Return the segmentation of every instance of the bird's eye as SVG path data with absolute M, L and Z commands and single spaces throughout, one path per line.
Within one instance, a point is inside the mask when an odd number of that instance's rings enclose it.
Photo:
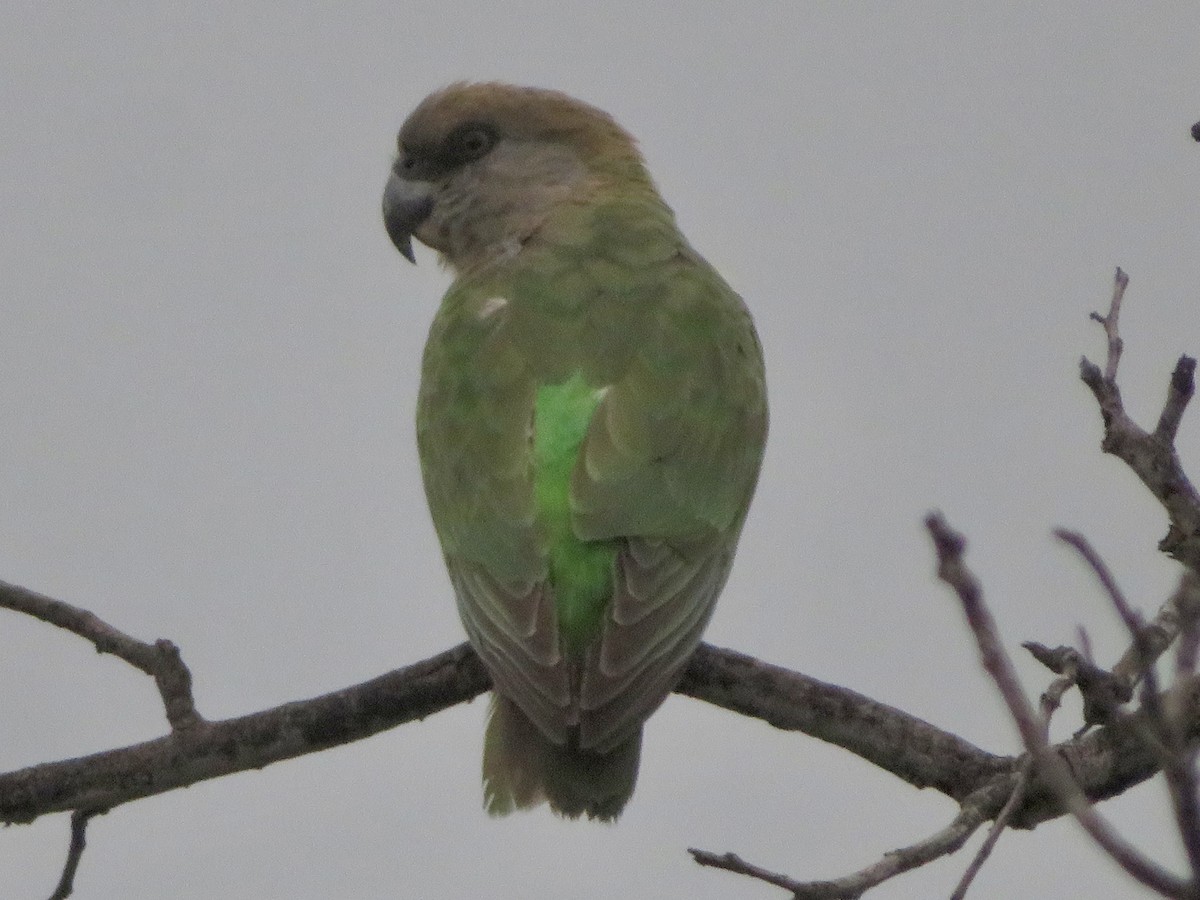
M 449 155 L 460 163 L 466 163 L 480 158 L 490 151 L 496 142 L 496 133 L 492 128 L 486 125 L 474 123 L 468 123 L 452 132 L 447 142 Z

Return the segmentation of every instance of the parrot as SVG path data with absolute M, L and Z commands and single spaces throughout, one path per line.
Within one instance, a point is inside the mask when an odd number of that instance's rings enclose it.
M 417 448 L 428 505 L 465 632 L 493 682 L 481 763 L 485 810 L 494 817 L 545 803 L 562 817 L 615 821 L 635 789 L 644 723 L 672 691 L 699 642 L 728 576 L 762 463 L 768 421 L 763 351 L 749 312 L 742 299 L 688 243 L 651 177 L 633 137 L 602 110 L 558 91 L 493 82 L 458 82 L 426 96 L 404 121 L 383 196 L 383 224 L 398 252 L 414 263 L 413 237 L 436 252 L 454 277 L 432 321 L 422 359 L 416 418 Z

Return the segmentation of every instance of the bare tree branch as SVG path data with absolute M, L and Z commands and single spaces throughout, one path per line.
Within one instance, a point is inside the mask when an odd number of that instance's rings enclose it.
M 949 900 L 963 900 L 971 884 L 1011 821 L 1016 811 L 1024 800 L 1032 777 L 1033 765 L 1032 757 L 1026 755 L 1022 760 L 1019 770 L 1008 799 L 999 813 L 995 818 L 986 838 L 962 876 Z
M 798 892 L 805 886 L 785 875 L 773 872 L 744 860 L 736 854 L 729 852 L 720 854 L 695 848 L 688 849 L 695 862 L 702 866 L 720 869 L 753 878 L 793 892 L 798 896 Z M 841 895 L 829 895 L 836 897 Z
M 74 878 L 86 844 L 86 829 L 90 819 L 96 815 L 103 814 L 104 810 L 91 811 L 75 810 L 70 817 L 70 840 L 68 853 L 59 882 L 48 900 L 64 900 L 72 894 L 74 887 Z
M 1150 654 L 1144 665 L 1153 664 L 1181 633 L 1189 604 L 1200 604 L 1200 577 L 1189 569 L 1184 572 L 1179 587 L 1160 608 L 1152 620 L 1141 627 L 1142 648 L 1133 643 L 1113 668 L 1113 674 L 1127 679 L 1130 685 L 1135 685 L 1141 679 L 1143 664 L 1140 653 Z
M 1156 710 L 1158 687 L 1154 664 L 1175 634 L 1168 636 L 1164 629 L 1156 631 L 1155 636 L 1163 639 L 1154 641 L 1145 627 L 1141 616 L 1133 610 L 1104 561 L 1083 534 L 1065 529 L 1054 529 L 1054 536 L 1075 549 L 1094 572 L 1101 584 L 1114 608 L 1130 633 L 1132 640 L 1130 650 L 1121 661 L 1129 668 L 1127 672 L 1128 681 L 1131 686 L 1144 679 L 1146 683 L 1144 696 L 1151 717 L 1158 715 Z
M 1083 534 L 1066 529 L 1056 528 L 1053 532 L 1055 537 L 1074 548 L 1094 572 L 1107 594 L 1114 607 L 1132 634 L 1134 647 L 1141 651 L 1143 640 L 1141 617 L 1133 611 L 1108 567 Z M 1141 652 L 1138 664 L 1139 669 L 1144 669 L 1147 661 L 1147 655 Z
M 1067 645 L 1050 649 L 1036 642 L 1029 641 L 1021 643 L 1036 659 L 1060 677 L 1051 683 L 1040 697 L 1040 708 L 1043 719 L 1048 722 L 1060 705 L 1062 696 L 1073 686 L 1078 688 L 1082 698 L 1084 723 L 1076 733 L 1076 738 L 1096 724 L 1109 721 L 1122 705 L 1132 699 L 1135 674 L 1125 675 L 1104 670 L 1090 659 L 1090 649 L 1085 632 L 1081 628 L 1080 639 L 1085 648 L 1081 651 Z
M 1198 794 L 1196 779 L 1197 747 L 1190 740 L 1177 702 L 1164 702 L 1162 706 L 1166 713 L 1165 728 L 1169 730 L 1176 752 L 1172 767 L 1175 773 L 1170 783 L 1177 817 L 1182 817 L 1180 829 L 1186 853 L 1193 866 L 1193 879 L 1200 883 L 1200 873 L 1195 862 L 1200 856 L 1200 812 L 1197 808 Z M 1179 614 L 1180 640 L 1175 660 L 1174 685 L 1176 689 L 1191 679 L 1195 671 L 1197 650 L 1200 645 L 1200 576 L 1189 570 L 1184 573 L 1173 599 Z M 1177 700 L 1177 690 L 1173 690 L 1167 700 Z
M 1188 569 L 1182 576 L 1177 590 L 1168 603 L 1174 610 L 1174 620 L 1181 637 L 1177 649 L 1175 667 L 1175 676 L 1178 681 L 1196 672 L 1197 654 L 1200 649 L 1200 576 Z
M 1135 879 L 1166 897 L 1177 898 L 1196 898 L 1198 891 L 1195 882 L 1180 878 L 1146 857 L 1117 834 L 1096 811 L 1064 761 L 1046 742 L 1042 723 L 1025 696 L 1015 671 L 1003 648 L 995 622 L 987 608 L 978 582 L 962 560 L 966 541 L 950 528 L 938 514 L 928 516 L 926 522 L 937 551 L 939 576 L 958 596 L 980 651 L 984 666 L 996 684 L 1029 752 L 1033 756 L 1039 777 L 1100 847 Z
M 1195 656 L 1200 638 L 1200 577 L 1185 569 L 1178 588 L 1159 609 L 1153 619 L 1140 627 L 1140 640 L 1134 641 L 1109 672 L 1091 661 L 1085 633 L 1081 630 L 1082 651 L 1066 646 L 1050 648 L 1033 641 L 1021 643 L 1037 660 L 1061 677 L 1055 680 L 1041 697 L 1041 712 L 1048 719 L 1057 708 L 1063 694 L 1072 686 L 1078 687 L 1084 702 L 1084 725 L 1077 736 L 1095 724 L 1108 721 L 1121 705 L 1128 702 L 1144 673 L 1183 632 L 1176 659 L 1176 680 L 1190 676 L 1195 671 Z M 1087 545 L 1087 553 L 1094 555 L 1086 540 L 1069 532 L 1062 532 Z
M 1155 438 L 1166 444 L 1173 444 L 1183 415 L 1189 402 L 1194 394 L 1195 360 L 1184 355 L 1178 362 L 1172 374 L 1167 400 L 1154 433 Z
M 689 849 L 697 862 L 775 884 L 805 898 L 856 897 L 869 888 L 938 856 L 955 852 L 981 823 L 1005 814 L 1014 827 L 1030 828 L 1067 811 L 1045 782 L 1035 779 L 1021 789 L 1020 783 L 1027 758 L 995 757 L 924 723 L 854 693 L 727 650 L 701 645 L 678 691 L 790 730 L 800 730 L 848 749 L 916 785 L 923 783 L 913 775 L 918 772 L 930 785 L 962 802 L 959 814 L 951 824 L 928 839 L 901 850 L 889 852 L 879 862 L 851 875 L 827 881 L 801 882 L 752 863 L 735 854 Z M 1137 735 L 1146 725 L 1142 713 L 1122 718 L 1082 738 L 1055 745 L 1052 751 L 1064 760 L 1089 798 L 1097 800 L 1112 796 L 1158 772 L 1158 758 Z M 892 752 L 901 761 L 894 767 L 886 755 L 875 759 L 873 733 L 882 730 L 895 736 Z M 1187 694 L 1196 718 L 1188 719 L 1200 730 L 1200 693 Z M 856 723 L 873 722 L 864 735 Z M 910 751 L 917 752 L 914 761 L 905 757 Z M 956 778 L 979 778 L 965 783 Z
M 1123 342 L 1118 329 L 1120 307 L 1128 281 L 1128 275 L 1118 266 L 1114 280 L 1114 286 L 1109 311 L 1105 316 L 1093 311 L 1089 317 L 1100 323 L 1105 329 L 1108 345 L 1104 378 L 1110 382 L 1115 380 L 1123 347 Z
M 1134 637 L 1134 645 L 1111 674 L 1101 670 L 1085 651 L 1026 645 L 1060 676 L 1043 694 L 1041 716 L 1033 709 L 1021 688 L 977 582 L 963 561 L 965 542 L 936 514 L 926 522 L 937 551 L 939 575 L 959 597 L 986 667 L 1005 699 L 1029 753 L 1019 758 L 992 754 L 911 715 L 854 692 L 729 651 L 701 644 L 676 691 L 841 746 L 917 787 L 932 787 L 959 802 L 954 821 L 926 839 L 890 853 L 858 872 L 830 881 L 799 882 L 749 863 L 734 854 L 691 850 L 698 863 L 732 871 L 785 888 L 799 898 L 851 898 L 906 870 L 956 851 L 986 820 L 995 825 L 954 893 L 962 898 L 1006 824 L 1027 829 L 1069 811 L 1104 849 L 1137 879 L 1168 897 L 1200 897 L 1200 836 L 1194 763 L 1200 731 L 1200 677 L 1194 673 L 1200 646 L 1200 577 L 1191 574 L 1149 625 L 1142 625 L 1103 563 L 1080 535 L 1060 533 L 1092 566 Z M 69 896 L 90 817 L 132 800 L 347 743 L 469 700 L 490 688 L 490 678 L 466 643 L 423 662 L 329 694 L 229 720 L 208 722 L 195 710 L 189 672 L 174 644 L 163 639 L 151 644 L 134 639 L 78 607 L 0 581 L 0 607 L 29 615 L 77 634 L 156 679 L 172 733 L 141 744 L 0 775 L 0 823 L 28 822 L 43 814 L 73 810 L 71 847 L 55 897 Z M 1105 328 L 1108 344 L 1105 371 L 1083 359 L 1080 373 L 1100 404 L 1105 427 L 1104 449 L 1126 461 L 1167 509 L 1172 525 L 1161 547 L 1200 573 L 1200 498 L 1183 471 L 1172 444 L 1194 388 L 1194 359 L 1181 357 L 1154 433 L 1142 431 L 1125 412 L 1116 380 L 1123 345 L 1117 322 L 1128 278 L 1118 269 L 1108 315 L 1092 314 Z M 1128 846 L 1091 806 L 1161 771 L 1166 771 L 1194 878 L 1182 880 Z M 1047 735 L 1049 717 L 1072 684 L 1080 687 L 1086 702 L 1109 711 L 1103 727 L 1051 747 Z M 1152 664 L 1180 632 L 1174 686 L 1160 698 Z M 1137 680 L 1143 681 L 1142 710 L 1126 715 L 1118 709 Z
M 4 581 L 0 581 L 0 607 L 23 613 L 71 632 L 90 641 L 101 654 L 112 654 L 153 678 L 162 699 L 168 721 L 174 731 L 187 728 L 204 721 L 195 708 L 191 686 L 191 673 L 183 662 L 178 647 L 168 640 L 160 639 L 152 645 L 133 638 L 108 624 L 91 612 Z
M 918 788 L 931 787 L 960 802 L 998 774 L 1009 774 L 1013 769 L 1013 759 L 988 753 L 957 736 L 892 707 L 849 690 L 731 651 L 702 644 L 695 653 L 676 692 L 701 699 L 737 713 L 765 720 L 781 730 L 797 731 L 847 749 Z
M 718 854 L 692 848 L 688 851 L 700 865 L 718 868 L 755 878 L 791 891 L 795 900 L 855 900 L 865 892 L 889 879 L 959 850 L 975 830 L 990 817 L 1002 790 L 1007 791 L 1007 786 L 999 782 L 964 800 L 954 820 L 947 826 L 928 838 L 915 844 L 886 853 L 880 860 L 859 871 L 837 879 L 822 881 L 800 882 L 749 863 L 733 853 Z
M 1107 316 L 1093 315 L 1105 328 L 1108 339 L 1108 357 L 1104 373 L 1084 356 L 1080 364 L 1081 378 L 1091 390 L 1099 405 L 1104 425 L 1103 450 L 1118 457 L 1130 467 L 1168 512 L 1172 527 L 1159 545 L 1160 549 L 1200 573 L 1200 496 L 1185 474 L 1172 442 L 1180 419 L 1194 391 L 1195 358 L 1181 356 L 1172 375 L 1168 397 L 1155 432 L 1149 434 L 1127 415 L 1115 378 L 1121 343 L 1116 330 L 1117 318 L 1127 276 L 1118 268 L 1110 311 Z
M 438 656 L 339 691 L 233 719 L 202 723 L 155 740 L 74 759 L 47 763 L 0 775 L 0 823 L 23 823 L 45 814 L 78 809 L 111 808 L 144 797 L 351 742 L 471 699 L 491 687 L 488 676 L 469 645 L 463 644 Z M 933 788 L 960 802 L 1000 776 L 1012 778 L 1018 763 L 1013 757 L 994 755 L 922 720 L 853 692 L 727 650 L 700 645 L 677 691 L 788 730 L 797 730 L 844 747 L 914 785 Z M 1080 777 L 1084 790 L 1095 799 L 1111 797 L 1155 774 L 1157 763 L 1131 732 L 1133 725 L 1122 721 L 1059 747 Z M 1035 788 L 1014 816 L 1014 825 L 1027 828 L 1063 813 L 1054 798 Z M 1200 696 L 1186 700 L 1187 722 L 1200 724 Z M 1002 797 L 989 817 L 1002 807 Z
M 0 775 L 0 823 L 24 823 L 48 813 L 79 809 L 110 809 L 130 801 L 354 741 L 469 700 L 490 688 L 488 675 L 470 647 L 465 643 L 427 660 L 346 689 L 237 718 L 212 722 L 203 721 L 155 740 L 79 758 L 44 764 Z
M 1131 608 L 1105 563 L 1083 535 L 1060 529 L 1054 534 L 1076 549 L 1094 571 L 1132 637 L 1132 651 L 1138 670 L 1136 679 L 1144 680 L 1143 704 L 1150 727 L 1146 739 L 1150 747 L 1158 753 L 1167 782 L 1179 832 L 1192 869 L 1193 881 L 1200 884 L 1200 808 L 1197 804 L 1197 784 L 1191 756 L 1186 747 L 1186 740 L 1165 710 L 1159 696 L 1157 675 L 1154 664 L 1170 641 L 1153 640 L 1160 632 L 1149 629 L 1143 624 L 1141 616 Z M 1185 580 L 1162 610 L 1175 609 L 1174 633 L 1179 631 L 1177 604 L 1185 594 L 1184 589 Z

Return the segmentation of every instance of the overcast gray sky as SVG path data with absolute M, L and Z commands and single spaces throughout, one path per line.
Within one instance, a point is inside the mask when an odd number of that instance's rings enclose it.
M 920 518 L 936 506 L 963 532 L 1007 641 L 1070 642 L 1082 622 L 1104 663 L 1121 653 L 1124 635 L 1087 572 L 1048 535 L 1059 524 L 1087 532 L 1138 606 L 1156 608 L 1178 573 L 1156 550 L 1165 515 L 1120 463 L 1099 453 L 1100 418 L 1076 371 L 1080 354 L 1101 355 L 1101 332 L 1085 316 L 1106 304 L 1114 265 L 1130 272 L 1121 381 L 1130 411 L 1152 423 L 1177 355 L 1200 352 L 1200 150 L 1187 135 L 1200 110 L 1200 3 L 1179 2 L 678 4 L 525 2 L 505 4 L 346 1 L 338 4 L 12 2 L 0 14 L 0 576 L 86 607 L 134 636 L 176 640 L 192 669 L 200 712 L 224 718 L 339 688 L 438 652 L 463 639 L 420 487 L 412 427 L 420 349 L 447 277 L 425 249 L 411 268 L 387 241 L 377 211 L 397 127 L 424 94 L 456 78 L 496 79 L 565 89 L 611 112 L 636 135 L 687 236 L 749 301 L 765 344 L 773 421 L 767 459 L 734 572 L 706 639 L 886 700 L 998 753 L 1016 749 L 1014 731 L 934 570 Z M 479 701 L 347 747 L 128 805 L 93 823 L 75 894 L 80 898 L 774 897 L 774 889 L 693 865 L 685 847 L 731 850 L 800 879 L 839 876 L 946 824 L 955 809 L 832 747 L 675 696 L 650 721 L 636 797 L 616 827 L 559 821 L 543 810 L 492 822 L 481 812 L 478 770 L 485 704 Z M 150 680 L 68 634 L 0 612 L 0 771 L 157 737 L 166 727 Z M 1067 821 L 1004 837 L 972 896 L 1143 898 Z M 65 854 L 68 822 L 62 815 L 0 832 L 0 895 L 32 899 L 49 894 Z M 1178 862 L 1162 787 L 1155 782 L 1103 807 L 1127 836 Z M 969 859 L 962 853 L 872 892 L 880 900 L 946 896 Z M 1200 410 L 1192 409 L 1178 438 L 1185 465 L 1200 476 Z M 1047 679 L 1022 660 L 1031 693 Z

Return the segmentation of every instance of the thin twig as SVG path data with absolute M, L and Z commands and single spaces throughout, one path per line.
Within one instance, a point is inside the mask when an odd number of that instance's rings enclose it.
M 1197 752 L 1195 744 L 1188 740 L 1185 704 L 1180 695 L 1184 693 L 1183 687 L 1195 672 L 1200 644 L 1200 576 L 1190 570 L 1185 570 L 1171 602 L 1177 611 L 1180 635 L 1176 652 L 1173 690 L 1164 704 L 1169 722 L 1173 726 L 1179 755 L 1179 765 L 1186 780 L 1180 788 L 1182 799 L 1197 797 L 1195 779 Z M 1192 826 L 1182 834 L 1188 859 L 1195 858 L 1200 837 Z M 1190 821 L 1194 824 L 1200 814 L 1193 813 Z
M 791 891 L 795 900 L 854 900 L 870 889 L 889 879 L 957 851 L 994 811 L 999 791 L 1009 792 L 1008 778 L 1003 778 L 966 799 L 952 822 L 928 838 L 915 844 L 886 853 L 880 860 L 855 873 L 831 880 L 801 882 L 750 863 L 733 853 L 719 854 L 693 848 L 688 851 L 700 865 L 718 868 L 754 878 Z
M 723 870 L 750 877 L 796 893 L 803 885 L 786 876 L 763 868 L 744 860 L 736 854 L 730 852 L 719 854 L 695 848 L 688 848 L 688 852 L 699 865 Z
M 1130 633 L 1143 681 L 1143 703 L 1151 733 L 1146 736 L 1151 747 L 1159 754 L 1179 832 L 1196 883 L 1200 884 L 1200 806 L 1197 802 L 1197 783 L 1191 755 L 1187 750 L 1184 736 L 1160 700 L 1155 660 L 1166 646 L 1152 647 L 1141 618 L 1128 604 L 1106 565 L 1083 535 L 1059 529 L 1055 534 L 1078 551 L 1097 575 Z M 1174 607 L 1178 616 L 1177 603 L 1183 592 L 1177 591 L 1163 608 Z
M 23 613 L 76 634 L 91 642 L 99 653 L 113 654 L 146 674 L 153 675 L 157 657 L 153 646 L 129 636 L 98 618 L 91 612 L 13 584 L 0 581 L 0 607 Z
M 70 817 L 70 842 L 67 856 L 59 882 L 48 900 L 65 900 L 72 894 L 74 887 L 74 880 L 86 843 L 86 829 L 90 819 L 96 815 L 103 814 L 107 810 L 90 810 L 76 809 Z
M 1085 627 L 1081 624 L 1077 626 L 1077 634 L 1079 641 L 1079 648 L 1085 660 L 1094 664 L 1095 657 L 1089 633 Z
M 1173 443 L 1183 415 L 1195 391 L 1195 359 L 1181 355 L 1172 374 L 1167 398 L 1153 433 L 1145 432 L 1126 414 L 1117 384 L 1113 358 L 1114 340 L 1119 357 L 1118 312 L 1127 279 L 1118 268 L 1110 312 L 1106 317 L 1093 316 L 1105 326 L 1109 355 L 1104 377 L 1085 358 L 1081 363 L 1081 377 L 1094 393 L 1101 410 L 1105 430 L 1102 448 L 1124 460 L 1168 511 L 1172 527 L 1158 546 L 1196 572 L 1200 572 L 1200 497 L 1184 471 Z M 1144 679 L 1142 694 L 1147 730 L 1145 741 L 1157 751 L 1167 783 L 1177 824 L 1190 865 L 1193 885 L 1200 885 L 1200 806 L 1198 802 L 1194 750 L 1189 746 L 1178 719 L 1160 703 L 1155 661 L 1182 627 L 1186 612 L 1181 608 L 1188 593 L 1184 583 L 1148 628 L 1143 626 L 1111 584 L 1111 577 L 1084 540 L 1071 541 L 1096 570 L 1133 638 L 1133 648 L 1118 665 Z M 1176 661 L 1176 690 L 1194 667 L 1198 639 L 1193 632 L 1182 640 Z
M 1132 698 L 1131 680 L 1103 670 L 1090 659 L 1090 645 L 1081 637 L 1085 650 L 1081 651 L 1068 646 L 1060 646 L 1052 649 L 1033 641 L 1021 643 L 1036 659 L 1060 677 L 1052 682 L 1040 697 L 1040 708 L 1043 718 L 1048 722 L 1059 707 L 1062 697 L 1071 686 L 1078 687 L 1083 701 L 1084 724 L 1075 734 L 1076 738 L 1096 724 L 1109 721 L 1123 703 Z
M 1141 640 L 1140 634 L 1142 626 L 1141 617 L 1133 611 L 1107 566 L 1083 534 L 1063 528 L 1053 529 L 1054 536 L 1074 548 L 1092 569 L 1124 622 L 1134 636 L 1136 642 Z
M 1073 685 L 1080 685 L 1081 693 L 1085 693 L 1085 705 L 1107 704 L 1111 689 L 1100 688 L 1109 680 L 1098 676 L 1105 675 L 1091 661 L 1073 648 L 1059 647 L 1052 651 L 1035 642 L 1025 642 L 1023 646 L 1042 662 L 1059 675 L 1040 696 L 1040 705 L 1043 743 L 1049 744 L 1050 722 L 1055 712 L 1060 708 L 1062 697 Z M 1027 753 L 1021 763 L 1011 797 L 996 819 L 985 840 L 951 896 L 951 900 L 963 900 L 971 883 L 997 843 L 1006 826 L 1028 791 L 1034 768 L 1034 757 Z M 1081 672 L 1091 672 L 1092 690 L 1086 692 L 1081 684 Z M 1090 653 L 1090 646 L 1081 628 L 1081 640 L 1086 652 Z M 1079 738 L 1090 725 L 1086 724 L 1072 737 Z M 1099 701 L 1095 696 L 1098 692 L 1105 698 Z
M 1039 699 L 1040 708 L 1043 720 L 1047 725 L 1054 714 L 1060 707 L 1062 698 L 1072 685 L 1077 682 L 1077 667 L 1072 667 L 1068 672 L 1053 681 L 1041 695 Z
M 1192 871 L 1192 884 L 1200 884 L 1200 805 L 1197 801 L 1197 784 L 1194 766 L 1195 754 L 1181 746 L 1169 764 L 1164 765 L 1164 774 L 1167 781 L 1181 841 Z
M 1156 662 L 1161 655 L 1176 639 L 1180 634 L 1184 612 L 1183 607 L 1188 598 L 1182 584 L 1162 605 L 1151 620 L 1141 627 L 1143 645 L 1141 649 L 1133 642 L 1113 668 L 1113 674 L 1125 678 L 1132 686 L 1139 682 L 1145 665 Z M 1191 570 L 1185 570 L 1185 577 L 1198 578 Z M 1143 662 L 1141 652 L 1149 653 L 1149 659 Z
M 1200 576 L 1190 570 L 1186 570 L 1181 577 L 1179 586 L 1169 602 L 1177 612 L 1176 620 L 1180 635 L 1176 653 L 1175 668 L 1176 683 L 1195 672 L 1197 661 L 1197 655 L 1200 650 Z
M 1026 753 L 1018 770 L 1011 796 L 993 823 L 986 838 L 951 896 L 951 900 L 963 900 L 972 882 L 991 853 L 1015 812 L 1024 800 L 1032 778 L 1034 763 L 1032 755 Z M 1061 698 L 1077 680 L 1079 667 L 1086 662 L 1072 648 L 1060 648 L 1055 663 L 1055 671 L 1064 673 L 1052 682 L 1040 697 L 1041 717 L 1043 725 L 1043 740 L 1048 744 L 1050 720 L 1061 704 Z M 1041 659 L 1034 647 L 1044 650 L 1040 645 L 1026 643 L 1025 646 Z
M 1157 658 L 1166 648 L 1165 644 L 1158 647 L 1151 646 L 1142 618 L 1128 603 L 1104 561 L 1082 534 L 1064 529 L 1056 529 L 1054 533 L 1056 537 L 1075 548 L 1093 570 L 1131 636 L 1132 642 L 1131 649 L 1137 661 L 1137 672 L 1132 681 L 1144 681 L 1143 702 L 1152 723 L 1162 720 L 1156 671 L 1154 665 Z
M 984 841 L 965 871 L 949 900 L 964 900 L 972 882 L 990 855 L 1016 811 L 1024 801 L 1030 783 L 1033 766 L 1032 756 L 1026 755 L 1019 769 L 1008 800 L 994 821 Z
M 1106 366 L 1104 371 L 1084 357 L 1080 362 L 1080 377 L 1092 392 L 1099 406 L 1104 426 L 1103 450 L 1120 458 L 1140 479 L 1167 511 L 1171 522 L 1170 530 L 1158 548 L 1200 573 L 1200 495 L 1185 474 L 1173 444 L 1173 438 L 1184 411 L 1194 391 L 1195 359 L 1181 355 L 1172 376 L 1167 400 L 1154 433 L 1146 432 L 1127 414 L 1115 378 L 1120 352 L 1120 341 L 1117 324 L 1120 305 L 1128 279 L 1119 268 L 1114 284 L 1112 305 L 1107 316 L 1091 315 L 1105 327 L 1108 347 Z
M 1192 870 L 1193 881 L 1200 885 L 1200 803 L 1198 797 L 1194 747 L 1189 746 L 1187 730 L 1178 714 L 1177 703 L 1163 701 L 1156 693 L 1150 698 L 1150 691 L 1156 688 L 1156 675 L 1152 664 L 1147 671 L 1143 704 L 1151 726 L 1163 748 L 1162 766 L 1182 844 Z M 1183 636 L 1176 657 L 1175 684 L 1179 685 L 1191 674 L 1187 667 L 1189 656 L 1194 662 L 1195 646 L 1195 598 L 1188 589 L 1195 587 L 1196 575 L 1188 570 L 1183 577 L 1172 599 L 1180 620 L 1178 624 Z
M 1075 549 L 1094 572 L 1122 621 L 1130 633 L 1132 641 L 1131 651 L 1136 662 L 1136 669 L 1131 678 L 1131 684 L 1145 679 L 1145 700 L 1152 717 L 1156 714 L 1155 707 L 1158 701 L 1158 688 L 1154 665 L 1155 659 L 1166 649 L 1166 645 L 1152 646 L 1141 616 L 1129 604 L 1111 572 L 1085 536 L 1080 533 L 1060 528 L 1052 532 L 1057 538 Z
M 1027 747 L 1034 747 L 1039 745 L 1041 723 L 1021 688 L 1014 668 L 1002 646 L 995 621 L 984 601 L 980 584 L 964 563 L 965 539 L 951 529 L 939 513 L 933 513 L 926 518 L 925 523 L 934 543 L 938 560 L 937 576 L 956 591 L 976 640 L 984 668 L 991 675 L 1007 704 Z
M 1108 313 L 1104 315 L 1094 312 L 1090 313 L 1090 318 L 1100 323 L 1105 329 L 1108 345 L 1106 365 L 1104 376 L 1107 381 L 1114 382 L 1123 348 L 1123 341 L 1120 336 L 1118 324 L 1121 303 L 1128 283 L 1128 276 L 1119 266 L 1116 271 L 1112 296 Z
M 984 602 L 980 584 L 962 560 L 966 540 L 950 528 L 940 514 L 932 514 L 925 519 L 938 556 L 938 576 L 958 595 L 980 651 L 984 666 L 997 686 L 1029 752 L 1034 756 L 1039 777 L 1100 847 L 1135 879 L 1163 895 L 1181 900 L 1194 900 L 1198 892 L 1193 882 L 1179 878 L 1144 856 L 1116 833 L 1091 805 L 1063 761 L 1045 742 L 1040 720 L 1025 696 L 1011 662 L 1003 648 L 995 622 Z
M 1172 375 L 1167 399 L 1153 435 L 1160 441 L 1169 445 L 1173 444 L 1183 415 L 1195 391 L 1195 376 L 1196 360 L 1190 357 L 1184 356 L 1179 359 Z
M 186 729 L 204 721 L 195 708 L 191 685 L 191 673 L 183 662 L 178 649 L 171 641 L 161 639 L 152 644 L 135 639 L 105 622 L 91 612 L 13 584 L 0 581 L 0 607 L 24 614 L 71 632 L 91 642 L 99 653 L 114 655 L 153 678 L 163 703 L 167 718 L 172 730 Z

